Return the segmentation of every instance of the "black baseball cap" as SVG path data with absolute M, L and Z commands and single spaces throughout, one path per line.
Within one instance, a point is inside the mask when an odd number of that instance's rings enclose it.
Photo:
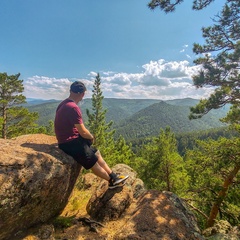
M 71 84 L 70 89 L 72 92 L 77 93 L 82 93 L 86 91 L 86 88 L 84 84 L 80 81 L 75 81 L 75 82 Z

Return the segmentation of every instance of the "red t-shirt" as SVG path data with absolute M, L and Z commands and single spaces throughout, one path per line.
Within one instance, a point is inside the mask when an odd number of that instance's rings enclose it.
M 68 142 L 78 137 L 79 133 L 76 127 L 75 128 L 75 124 L 81 124 L 83 123 L 82 114 L 80 109 L 76 103 L 72 100 L 68 99 L 66 99 L 60 103 L 57 109 L 54 124 L 56 137 L 58 141 L 58 143 L 63 143 Z

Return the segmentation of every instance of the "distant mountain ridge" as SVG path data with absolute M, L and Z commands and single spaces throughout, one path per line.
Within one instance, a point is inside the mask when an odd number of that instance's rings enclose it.
M 224 108 L 212 111 L 200 119 L 194 120 L 189 120 L 188 118 L 190 111 L 190 106 L 195 106 L 199 100 L 188 98 L 183 99 L 165 100 L 167 101 L 148 99 L 125 99 L 103 98 L 103 109 L 107 109 L 106 118 L 107 122 L 111 121 L 115 122 L 113 126 L 116 131 L 116 135 L 121 135 L 128 140 L 138 138 L 158 135 L 161 128 L 165 129 L 168 125 L 174 133 L 190 132 L 200 130 L 204 130 L 226 126 L 218 120 L 227 114 L 229 106 L 224 107 Z M 38 104 L 29 102 L 27 106 L 30 111 L 34 111 L 39 113 L 39 125 L 47 125 L 49 120 L 54 120 L 55 112 L 60 101 L 54 100 L 50 101 L 42 100 L 42 102 L 38 100 Z M 86 108 L 91 112 L 92 104 L 91 99 L 84 99 L 83 103 L 79 105 L 83 114 L 84 122 L 87 123 Z
M 58 100 L 52 99 L 47 100 L 39 99 L 31 98 L 27 98 L 26 100 L 27 104 L 26 102 L 25 106 L 29 106 L 41 104 L 45 103 L 54 102 L 58 102 Z
M 189 98 L 186 98 L 182 99 L 177 99 L 169 100 L 165 100 L 165 102 L 172 105 L 183 106 L 192 106 L 196 105 L 199 101 L 200 100 Z
M 107 109 L 106 120 L 107 122 L 112 121 L 116 123 L 123 119 L 130 116 L 140 110 L 154 103 L 162 101 L 161 100 L 143 99 L 123 99 L 107 98 L 103 98 L 103 109 Z M 58 105 L 61 101 L 59 100 L 42 100 L 38 99 L 37 98 L 35 102 L 32 98 L 29 102 L 27 98 L 27 104 L 25 105 L 31 112 L 35 111 L 39 113 L 39 118 L 38 123 L 41 125 L 46 125 L 48 121 L 54 119 L 56 109 Z M 92 110 L 92 104 L 91 99 L 88 98 L 83 100 L 79 105 L 82 111 L 85 122 L 87 121 L 86 109 Z
M 133 139 L 151 136 L 155 136 L 159 134 L 161 128 L 164 129 L 168 126 L 170 126 L 172 131 L 177 133 L 189 132 L 227 126 L 219 121 L 219 117 L 223 117 L 226 113 L 223 111 L 218 111 L 212 112 L 204 116 L 200 119 L 193 120 L 189 120 L 188 115 L 189 117 L 190 111 L 189 106 L 182 105 L 170 104 L 163 102 L 155 103 L 141 110 L 134 114 L 130 117 L 122 121 L 117 125 L 116 129 L 118 134 L 120 134 L 127 139 Z

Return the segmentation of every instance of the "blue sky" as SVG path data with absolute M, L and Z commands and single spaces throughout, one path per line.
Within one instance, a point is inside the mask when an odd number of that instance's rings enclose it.
M 212 89 L 206 88 L 196 91 L 192 83 L 191 76 L 200 69 L 192 64 L 195 57 L 192 51 L 193 42 L 203 43 L 201 28 L 212 25 L 212 19 L 221 9 L 226 0 L 217 0 L 203 11 L 195 11 L 191 10 L 192 0 L 187 0 L 178 6 L 174 13 L 166 14 L 158 9 L 152 11 L 147 7 L 148 1 L 142 0 L 98 0 L 92 1 L 77 0 L 0 0 L 0 27 L 1 31 L 0 44 L 0 72 L 11 74 L 21 73 L 20 79 L 24 79 L 25 97 L 48 99 L 63 99 L 68 97 L 70 84 L 76 80 L 82 80 L 88 87 L 87 97 L 91 97 L 91 91 L 96 73 L 100 73 L 102 81 L 102 89 L 104 97 L 125 98 L 136 98 L 173 99 L 186 97 L 201 98 L 207 97 Z

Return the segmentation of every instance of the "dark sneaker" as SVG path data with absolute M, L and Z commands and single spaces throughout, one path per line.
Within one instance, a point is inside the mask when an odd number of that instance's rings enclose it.
M 113 179 L 112 178 L 109 182 L 109 189 L 115 189 L 113 188 L 121 187 L 125 184 L 125 180 L 130 176 L 126 175 L 128 176 L 121 175 L 117 175 L 117 177 Z

